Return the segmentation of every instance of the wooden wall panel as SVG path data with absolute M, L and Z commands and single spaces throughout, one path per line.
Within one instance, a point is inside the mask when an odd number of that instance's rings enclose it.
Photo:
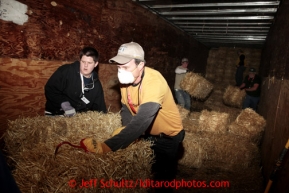
M 283 149 L 289 137 L 289 80 L 276 80 L 272 77 L 266 79 L 263 83 L 262 90 L 262 94 L 259 109 L 260 114 L 266 119 L 267 123 L 263 139 L 262 146 L 262 158 L 263 172 L 266 182 L 268 181 L 270 175 L 273 170 L 280 153 Z M 287 186 L 289 177 L 289 154 L 284 161 L 284 165 L 281 170 L 281 171 L 277 173 L 277 177 L 272 188 L 273 192 L 287 193 L 289 191 L 289 187 Z
M 0 35 L 0 45 L 3 49 L 0 50 L 0 57 L 22 58 L 66 61 L 77 60 L 79 51 L 85 46 L 93 46 L 101 53 L 101 62 L 106 63 L 114 55 L 121 44 L 133 41 L 140 43 L 143 47 L 146 53 L 146 60 L 150 66 L 159 66 L 168 63 L 173 66 L 184 56 L 196 62 L 195 70 L 205 73 L 206 60 L 208 53 L 208 49 L 203 45 L 188 36 L 162 19 L 130 0 L 100 0 L 96 1 L 86 0 L 79 1 L 67 0 L 55 1 L 57 5 L 53 6 L 50 0 L 17 0 L 28 6 L 28 21 L 22 25 L 18 25 L 11 22 L 0 20 Z
M 267 119 L 267 124 L 262 145 L 262 158 L 263 172 L 266 182 L 267 182 L 277 159 L 278 159 L 280 153 L 289 137 L 289 80 L 289 19 L 288 21 L 289 13 L 289 1 L 281 1 L 280 6 L 276 15 L 274 23 L 268 35 L 265 46 L 263 49 L 261 59 L 261 73 L 265 81 L 262 90 L 262 96 L 261 96 L 259 113 Z M 272 187 L 272 192 L 285 193 L 289 193 L 289 158 L 287 158 L 285 162 L 284 166 L 280 172 L 278 172 L 277 178 Z

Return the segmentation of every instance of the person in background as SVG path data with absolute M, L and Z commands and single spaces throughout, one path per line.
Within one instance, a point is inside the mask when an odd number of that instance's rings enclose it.
M 102 112 L 106 113 L 107 111 L 105 103 L 103 89 L 97 73 L 94 70 L 98 63 L 99 55 L 96 49 L 90 47 L 86 47 L 82 49 L 79 56 L 80 60 L 70 64 L 66 64 L 58 68 L 52 75 L 49 79 L 45 86 L 45 94 L 46 100 L 45 111 L 45 115 L 49 116 L 62 115 L 70 117 L 75 115 L 77 112 L 96 111 Z
M 117 63 L 118 69 L 118 78 L 120 82 L 121 98 L 122 107 L 120 112 L 123 128 L 118 134 L 102 142 L 98 142 L 89 138 L 84 140 L 84 144 L 91 152 L 100 153 L 105 153 L 111 151 L 116 151 L 125 148 L 141 136 L 151 141 L 155 157 L 155 161 L 152 166 L 152 172 L 154 175 L 154 180 L 161 181 L 170 181 L 175 179 L 176 174 L 177 162 L 179 147 L 184 138 L 185 132 L 183 128 L 181 117 L 171 91 L 164 77 L 157 71 L 149 67 L 145 67 L 144 50 L 140 45 L 134 42 L 130 42 L 121 45 L 116 56 L 109 60 L 110 63 Z M 162 187 L 155 189 L 155 191 L 168 192 L 172 192 L 174 189 Z
M 243 109 L 247 108 L 251 108 L 256 111 L 257 110 L 257 106 L 260 98 L 261 88 L 261 79 L 256 73 L 256 69 L 254 68 L 250 68 L 249 71 L 249 75 L 246 76 L 243 82 L 239 88 L 241 89 L 245 89 L 246 93 L 246 95 L 243 104 Z
M 235 76 L 236 86 L 238 86 L 238 87 L 242 84 L 243 80 L 244 72 L 246 70 L 245 57 L 244 52 L 243 54 L 242 50 L 238 50 L 237 55 L 238 53 L 238 61 L 236 65 L 237 69 L 236 70 Z
M 181 65 L 176 68 L 175 71 L 176 74 L 175 79 L 174 90 L 176 99 L 178 104 L 184 108 L 188 110 L 190 110 L 191 106 L 191 99 L 189 93 L 181 89 L 180 84 L 188 70 L 188 66 L 189 62 L 187 58 L 183 58 L 181 62 Z

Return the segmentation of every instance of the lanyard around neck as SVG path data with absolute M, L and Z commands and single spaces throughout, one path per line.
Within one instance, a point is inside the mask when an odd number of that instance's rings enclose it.
M 81 82 L 82 88 L 82 92 L 84 95 L 84 87 L 85 87 L 84 83 L 84 79 L 82 74 L 80 73 Z M 92 81 L 93 83 L 93 74 L 91 74 Z
M 134 107 L 132 100 L 130 91 L 129 90 L 127 86 L 126 91 L 127 89 L 127 95 L 128 103 L 130 107 L 134 114 L 135 112 L 135 115 L 137 111 L 136 110 Z M 138 88 L 138 106 L 140 104 L 140 100 L 139 95 L 141 94 L 141 90 L 142 86 L 141 88 L 141 82 Z

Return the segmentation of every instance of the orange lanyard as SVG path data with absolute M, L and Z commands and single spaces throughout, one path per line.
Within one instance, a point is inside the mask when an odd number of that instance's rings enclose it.
M 127 95 L 128 103 L 130 107 L 134 114 L 135 112 L 135 115 L 137 111 L 136 110 L 134 107 L 132 100 L 131 95 L 128 88 L 127 89 Z M 138 106 L 140 104 L 139 95 L 141 92 L 141 82 L 138 89 Z

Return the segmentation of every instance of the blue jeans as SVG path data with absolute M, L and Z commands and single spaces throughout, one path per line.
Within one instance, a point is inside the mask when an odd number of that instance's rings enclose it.
M 247 108 L 251 108 L 256 111 L 257 109 L 257 107 L 260 97 L 254 97 L 247 95 L 246 96 L 243 103 L 243 109 Z
M 173 90 L 175 91 L 175 95 L 177 100 L 177 103 L 181 106 L 187 109 L 188 110 L 190 110 L 191 106 L 191 99 L 189 93 L 186 92 L 186 91 L 178 89 Z

